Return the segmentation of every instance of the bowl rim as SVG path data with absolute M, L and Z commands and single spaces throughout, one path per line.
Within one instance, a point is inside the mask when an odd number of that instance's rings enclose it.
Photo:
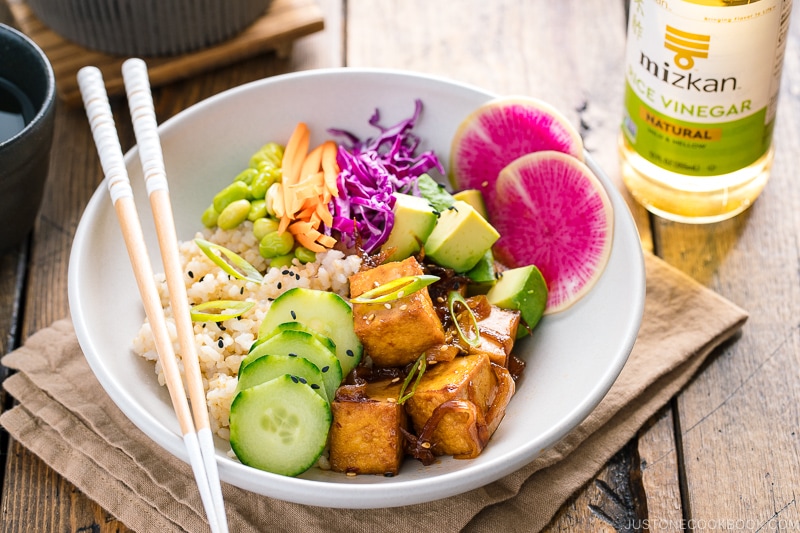
M 586 163 L 600 179 L 612 202 L 615 220 L 614 241 L 618 239 L 617 231 L 626 231 L 628 240 L 634 238 L 638 253 L 633 254 L 635 277 L 631 280 L 631 292 L 636 296 L 632 302 L 632 313 L 636 319 L 630 322 L 620 342 L 621 348 L 594 387 L 562 420 L 534 442 L 527 442 L 523 448 L 527 453 L 518 453 L 512 462 L 505 455 L 481 464 L 480 475 L 468 468 L 417 479 L 401 480 L 400 476 L 393 478 L 391 483 L 380 485 L 384 494 L 379 498 L 375 496 L 375 482 L 351 483 L 347 480 L 332 485 L 323 504 L 309 500 L 307 488 L 329 483 L 299 477 L 293 478 L 258 471 L 258 477 L 279 482 L 280 491 L 262 492 L 252 487 L 253 469 L 234 460 L 225 460 L 219 449 L 217 459 L 222 479 L 235 484 L 244 489 L 296 503 L 335 508 L 369 508 L 401 506 L 435 500 L 463 493 L 495 481 L 533 461 L 539 454 L 556 443 L 590 414 L 612 386 L 628 359 L 639 331 L 643 314 L 645 289 L 644 260 L 636 227 L 627 205 L 608 177 L 590 155 L 586 153 Z M 159 126 L 159 131 L 166 135 L 190 114 L 201 113 L 221 99 L 235 98 L 240 92 L 254 90 L 263 85 L 271 85 L 307 77 L 350 75 L 408 76 L 434 83 L 440 83 L 479 93 L 487 99 L 499 96 L 479 87 L 440 76 L 400 69 L 336 67 L 283 74 L 246 83 L 213 95 L 183 110 Z M 81 248 L 88 245 L 85 241 L 87 230 L 81 218 L 71 252 L 69 271 L 69 297 L 78 339 L 85 353 L 97 350 L 88 332 L 76 327 L 85 320 L 79 303 L 80 293 L 77 268 Z M 170 433 L 167 427 L 158 427 L 156 432 L 164 437 L 159 440 L 149 437 L 185 462 L 189 460 L 179 435 Z M 109 391 L 105 376 L 99 375 L 89 353 L 87 360 L 103 386 L 117 405 L 133 400 L 116 391 Z M 105 186 L 102 182 L 90 200 L 86 212 L 97 208 L 97 203 L 107 201 Z M 138 151 L 136 145 L 124 155 L 127 166 L 138 159 Z M 126 416 L 137 426 L 137 421 L 125 411 Z M 149 436 L 148 428 L 138 427 Z

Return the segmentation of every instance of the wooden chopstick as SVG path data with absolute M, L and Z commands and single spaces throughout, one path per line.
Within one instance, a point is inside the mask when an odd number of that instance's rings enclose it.
M 83 67 L 78 74 L 78 82 L 111 199 L 115 209 L 142 301 L 152 332 L 170 396 L 180 427 L 198 488 L 212 532 L 227 532 L 227 525 L 224 510 L 212 493 L 213 485 L 209 482 L 208 467 L 202 452 L 201 439 L 196 430 L 168 330 L 165 316 L 155 282 L 151 265 L 114 121 L 101 72 L 95 67 Z M 216 486 L 219 491 L 218 474 Z
M 145 181 L 153 215 L 166 278 L 184 366 L 195 425 L 221 531 L 227 531 L 227 523 L 216 460 L 216 452 L 210 427 L 208 410 L 187 295 L 179 253 L 179 247 L 169 193 L 167 179 L 146 63 L 140 59 L 131 57 L 122 64 L 122 72 Z

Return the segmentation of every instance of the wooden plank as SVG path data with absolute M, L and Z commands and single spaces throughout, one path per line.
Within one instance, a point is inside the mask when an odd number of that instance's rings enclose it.
M 227 65 L 269 51 L 274 51 L 286 58 L 294 40 L 324 29 L 323 14 L 316 0 L 275 0 L 266 14 L 237 36 L 218 45 L 179 56 L 147 58 L 151 85 L 157 86 L 192 76 L 201 72 Z M 79 69 L 87 65 L 97 66 L 103 73 L 109 95 L 125 93 L 120 70 L 126 57 L 112 56 L 86 49 L 62 38 L 40 22 L 22 0 L 11 0 L 10 7 L 18 26 L 42 47 L 52 63 L 56 77 L 59 96 L 70 104 L 80 104 L 80 96 L 76 76 Z
M 478 86 L 499 94 L 524 94 L 544 99 L 559 108 L 580 131 L 587 149 L 609 175 L 628 202 L 636 220 L 645 249 L 652 249 L 648 214 L 627 195 L 619 175 L 616 142 L 622 109 L 625 20 L 624 3 L 591 3 L 578 0 L 559 2 L 496 2 L 466 1 L 449 3 L 406 0 L 402 2 L 364 0 L 348 2 L 347 65 L 357 67 L 392 67 L 439 75 Z M 656 482 L 652 470 L 644 480 L 637 478 L 638 467 L 626 475 L 635 477 L 625 484 L 619 482 L 624 465 L 632 466 L 632 456 L 620 455 L 567 504 L 548 527 L 548 531 L 586 531 L 615 530 L 600 516 L 615 517 L 619 526 L 619 509 L 615 501 L 633 498 L 632 493 L 660 481 L 669 484 L 653 494 L 657 500 L 667 491 L 679 495 L 677 464 L 674 458 L 660 463 Z M 676 447 L 669 426 L 657 424 L 642 434 L 645 457 Z M 645 493 L 638 507 L 625 516 L 663 520 L 676 515 L 669 505 L 662 505 Z
M 103 177 L 83 108 L 59 106 L 57 115 L 49 181 L 31 255 L 21 339 L 56 320 L 68 316 L 67 287 L 68 252 L 84 207 Z M 99 533 L 125 533 L 129 530 L 17 443 L 12 441 L 9 449 L 6 473 L 2 489 L 3 518 L 0 522 L 0 532 L 26 533 L 30 531 L 91 531 Z M 325 15 L 336 22 L 320 32 L 298 39 L 295 52 L 289 57 L 257 57 L 159 87 L 153 91 L 157 118 L 161 122 L 194 103 L 232 87 L 266 77 L 291 71 L 311 68 L 340 66 L 342 45 L 341 0 L 319 0 L 318 4 Z M 135 142 L 124 98 L 112 96 L 112 104 L 123 150 L 129 149 Z M 4 262 L 13 262 L 13 256 L 0 260 L 0 275 L 14 270 Z M 0 298 L 6 298 L 6 290 L 0 290 Z M 3 277 L 1 283 L 6 283 L 10 278 Z
M 646 511 L 642 516 L 648 522 L 638 521 L 637 525 L 647 524 L 650 531 L 657 531 L 665 533 L 678 533 L 682 531 L 683 513 L 680 490 L 679 469 L 679 456 L 675 441 L 673 411 L 671 405 L 664 408 L 662 412 L 654 417 L 640 433 L 638 440 L 639 469 L 641 476 L 641 487 L 646 495 Z
M 347 15 L 348 25 L 347 65 L 358 67 L 392 67 L 443 76 L 474 85 L 498 94 L 522 94 L 540 98 L 557 107 L 581 133 L 586 148 L 617 185 L 633 212 L 645 249 L 652 249 L 647 213 L 627 195 L 619 175 L 616 144 L 622 112 L 623 62 L 625 31 L 624 2 L 484 2 L 472 0 L 452 3 L 416 1 L 395 2 L 383 0 L 379 2 L 349 2 Z
M 776 159 L 767 189 L 749 210 L 734 220 L 707 226 L 692 226 L 659 221 L 654 229 L 660 256 L 750 312 L 742 337 L 722 350 L 678 398 L 678 412 L 687 481 L 686 500 L 696 530 L 717 520 L 739 524 L 728 529 L 755 531 L 792 531 L 800 528 L 800 513 L 797 502 L 800 471 L 800 388 L 797 384 L 800 373 L 800 338 L 797 318 L 800 314 L 800 253 L 798 242 L 800 196 L 797 185 L 797 154 L 800 149 L 800 100 L 796 97 L 800 79 L 800 23 L 796 12 L 790 28 L 775 134 Z

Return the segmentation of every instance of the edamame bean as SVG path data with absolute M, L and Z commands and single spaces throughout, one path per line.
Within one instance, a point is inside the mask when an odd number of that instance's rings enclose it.
M 258 170 L 254 168 L 248 168 L 238 174 L 234 179 L 234 181 L 241 181 L 250 186 L 253 180 L 258 174 Z
M 213 205 L 210 205 L 203 213 L 201 217 L 201 223 L 208 228 L 212 228 L 216 226 L 218 220 L 219 214 L 216 210 Z
M 268 218 L 260 218 L 254 221 L 253 232 L 254 236 L 260 241 L 268 234 L 277 231 L 279 226 L 279 221 L 273 218 Z
M 246 219 L 251 209 L 251 205 L 249 201 L 245 199 L 240 199 L 228 204 L 220 213 L 217 220 L 217 226 L 224 230 L 234 229 Z
M 297 259 L 303 264 L 316 261 L 316 253 L 304 247 L 300 246 L 295 249 L 294 254 Z
M 261 240 L 259 246 L 259 251 L 261 256 L 268 259 L 287 254 L 291 252 L 294 245 L 294 237 L 287 231 L 280 233 L 276 231 L 266 234 Z
M 221 214 L 228 205 L 239 200 L 250 198 L 250 187 L 242 181 L 235 181 L 216 194 L 212 202 L 217 212 Z
M 276 143 L 267 143 L 252 156 L 250 160 L 250 166 L 254 168 L 259 168 L 259 164 L 263 162 L 270 162 L 272 167 L 280 167 L 283 158 L 284 148 Z
M 294 258 L 294 254 L 289 253 L 287 254 L 281 255 L 271 258 L 269 264 L 270 267 L 276 267 L 280 268 L 292 266 L 292 261 Z
M 282 174 L 281 169 L 272 167 L 274 168 L 267 168 L 261 171 L 258 171 L 257 175 L 254 177 L 251 186 L 251 193 L 254 199 L 260 199 L 264 198 L 269 187 L 273 184 L 281 180 Z
M 265 200 L 261 199 L 262 200 L 253 200 L 251 203 L 251 208 L 249 213 L 247 219 L 253 222 L 257 220 L 266 216 L 266 204 Z

